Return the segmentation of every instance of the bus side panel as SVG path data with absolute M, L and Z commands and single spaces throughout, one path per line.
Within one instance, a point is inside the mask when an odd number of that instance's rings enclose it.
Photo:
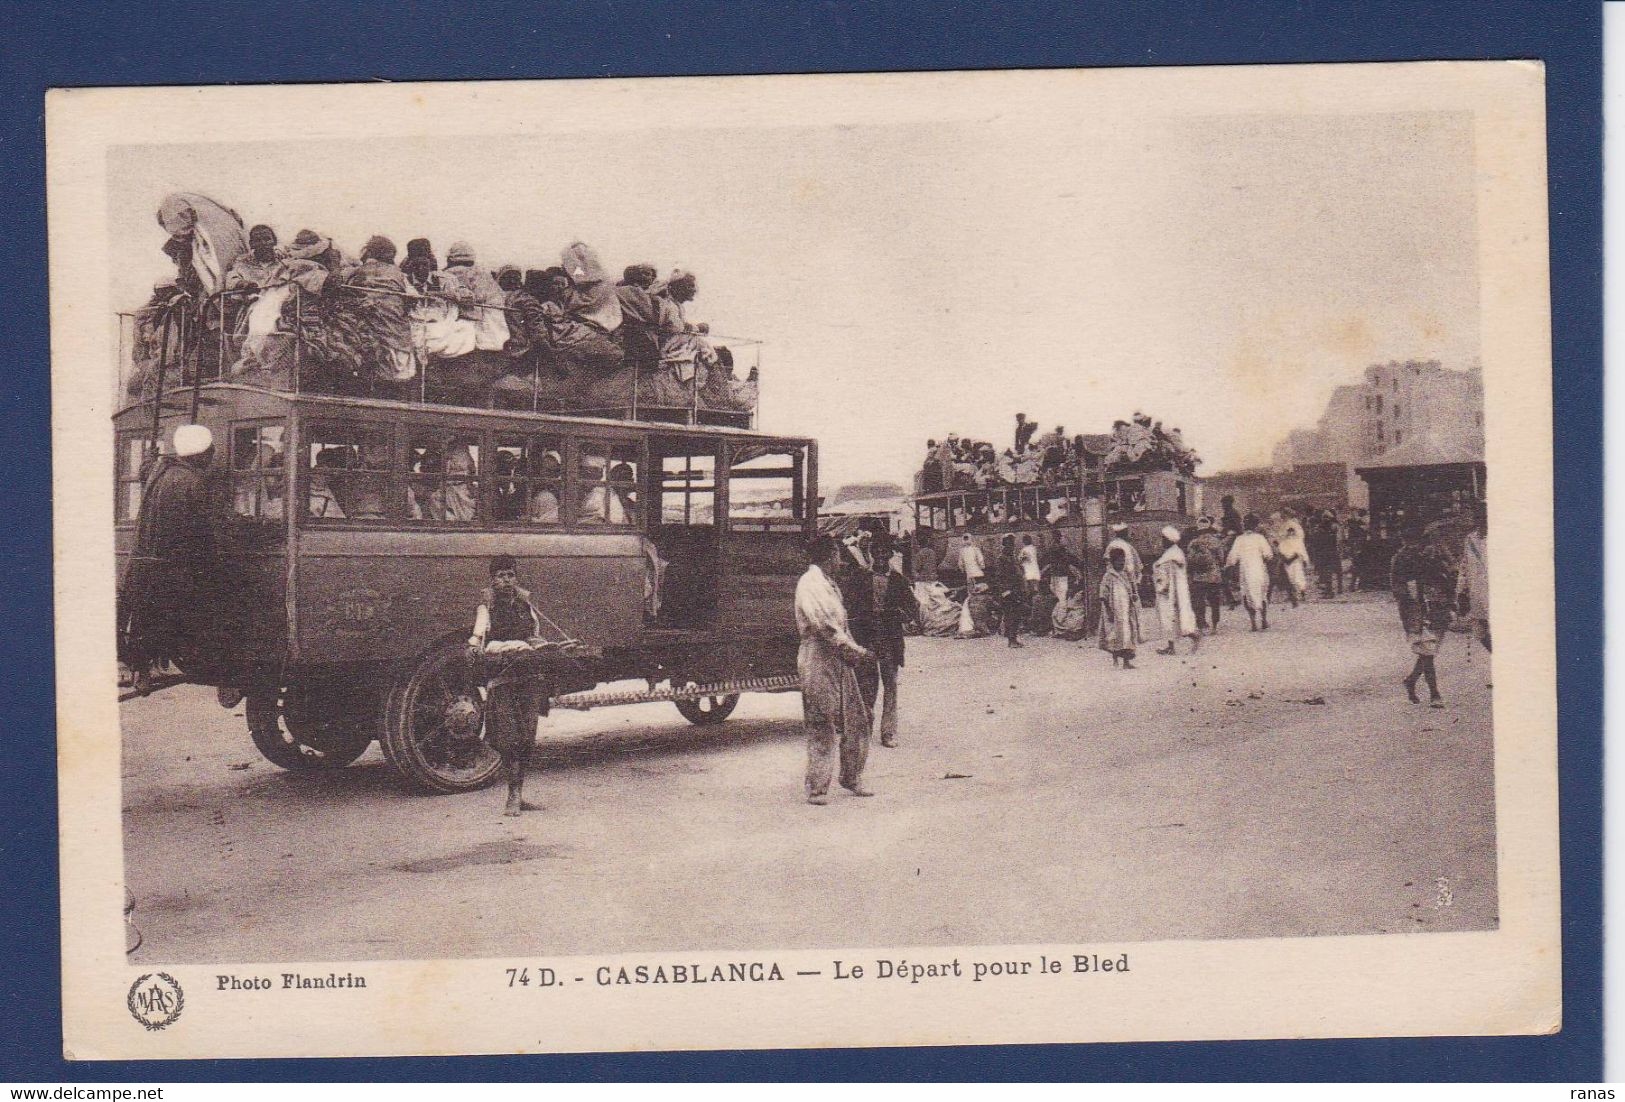
M 625 646 L 635 642 L 643 628 L 645 561 L 637 535 L 419 532 L 309 531 L 302 532 L 297 585 L 297 616 L 301 665 L 408 660 L 444 634 L 469 634 L 482 590 L 489 586 L 489 559 L 498 552 L 516 557 L 521 585 L 529 590 L 536 607 L 568 634 L 598 646 Z M 544 634 L 555 639 L 558 633 L 544 622 Z
M 794 596 L 797 581 L 806 568 L 805 537 L 801 532 L 732 532 L 724 538 L 720 559 L 718 605 L 718 627 L 726 633 L 750 635 L 795 633 Z

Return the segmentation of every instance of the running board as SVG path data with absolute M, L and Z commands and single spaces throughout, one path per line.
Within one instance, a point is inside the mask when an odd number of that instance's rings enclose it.
M 601 707 L 696 699 L 713 696 L 725 696 L 748 692 L 780 692 L 799 691 L 801 687 L 799 675 L 782 675 L 771 677 L 737 679 L 703 685 L 689 685 L 684 687 L 641 691 L 601 692 L 592 691 L 565 694 L 552 698 L 552 707 L 584 710 Z

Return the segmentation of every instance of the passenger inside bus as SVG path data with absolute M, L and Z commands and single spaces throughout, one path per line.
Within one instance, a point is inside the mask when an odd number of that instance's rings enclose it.
M 323 519 L 346 519 L 346 514 L 332 485 L 335 472 L 342 471 L 346 465 L 347 453 L 343 447 L 322 447 L 315 454 L 310 476 L 308 511 L 310 516 Z
M 560 496 L 564 471 L 560 451 L 549 449 L 541 454 L 534 470 L 529 518 L 534 524 L 560 524 Z
M 413 480 L 407 487 L 408 511 L 411 519 L 453 523 L 471 523 L 476 519 L 478 490 L 477 441 L 454 439 L 443 447 L 437 443 L 422 443 L 413 445 Z
M 236 468 L 233 473 L 233 512 L 238 516 L 280 521 L 284 515 L 284 490 L 283 481 L 284 459 L 281 426 L 248 426 L 236 430 L 237 438 L 233 445 L 233 458 Z
M 635 489 L 626 483 L 636 480 L 633 468 L 622 461 L 611 468 L 607 457 L 601 453 L 583 452 L 578 467 L 578 474 L 582 484 L 581 496 L 577 510 L 577 522 L 583 524 L 599 524 L 624 525 L 632 523 L 635 511 Z M 610 484 L 617 471 L 624 472 L 623 479 L 617 484 Z

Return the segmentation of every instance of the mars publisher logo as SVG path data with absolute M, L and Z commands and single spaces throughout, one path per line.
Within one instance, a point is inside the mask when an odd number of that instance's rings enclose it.
M 178 982 L 169 974 L 161 972 L 154 974 L 143 974 L 133 982 L 127 1001 L 131 1015 L 149 1031 L 161 1030 L 171 1024 L 179 1017 L 184 1005 L 184 996 Z

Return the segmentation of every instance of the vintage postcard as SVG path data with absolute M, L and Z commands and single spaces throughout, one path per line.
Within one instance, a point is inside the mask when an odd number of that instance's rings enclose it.
M 47 97 L 65 1046 L 70 1058 L 251 1057 L 1541 1033 L 1561 1028 L 1544 69 L 1508 61 L 445 84 L 60 90 Z

